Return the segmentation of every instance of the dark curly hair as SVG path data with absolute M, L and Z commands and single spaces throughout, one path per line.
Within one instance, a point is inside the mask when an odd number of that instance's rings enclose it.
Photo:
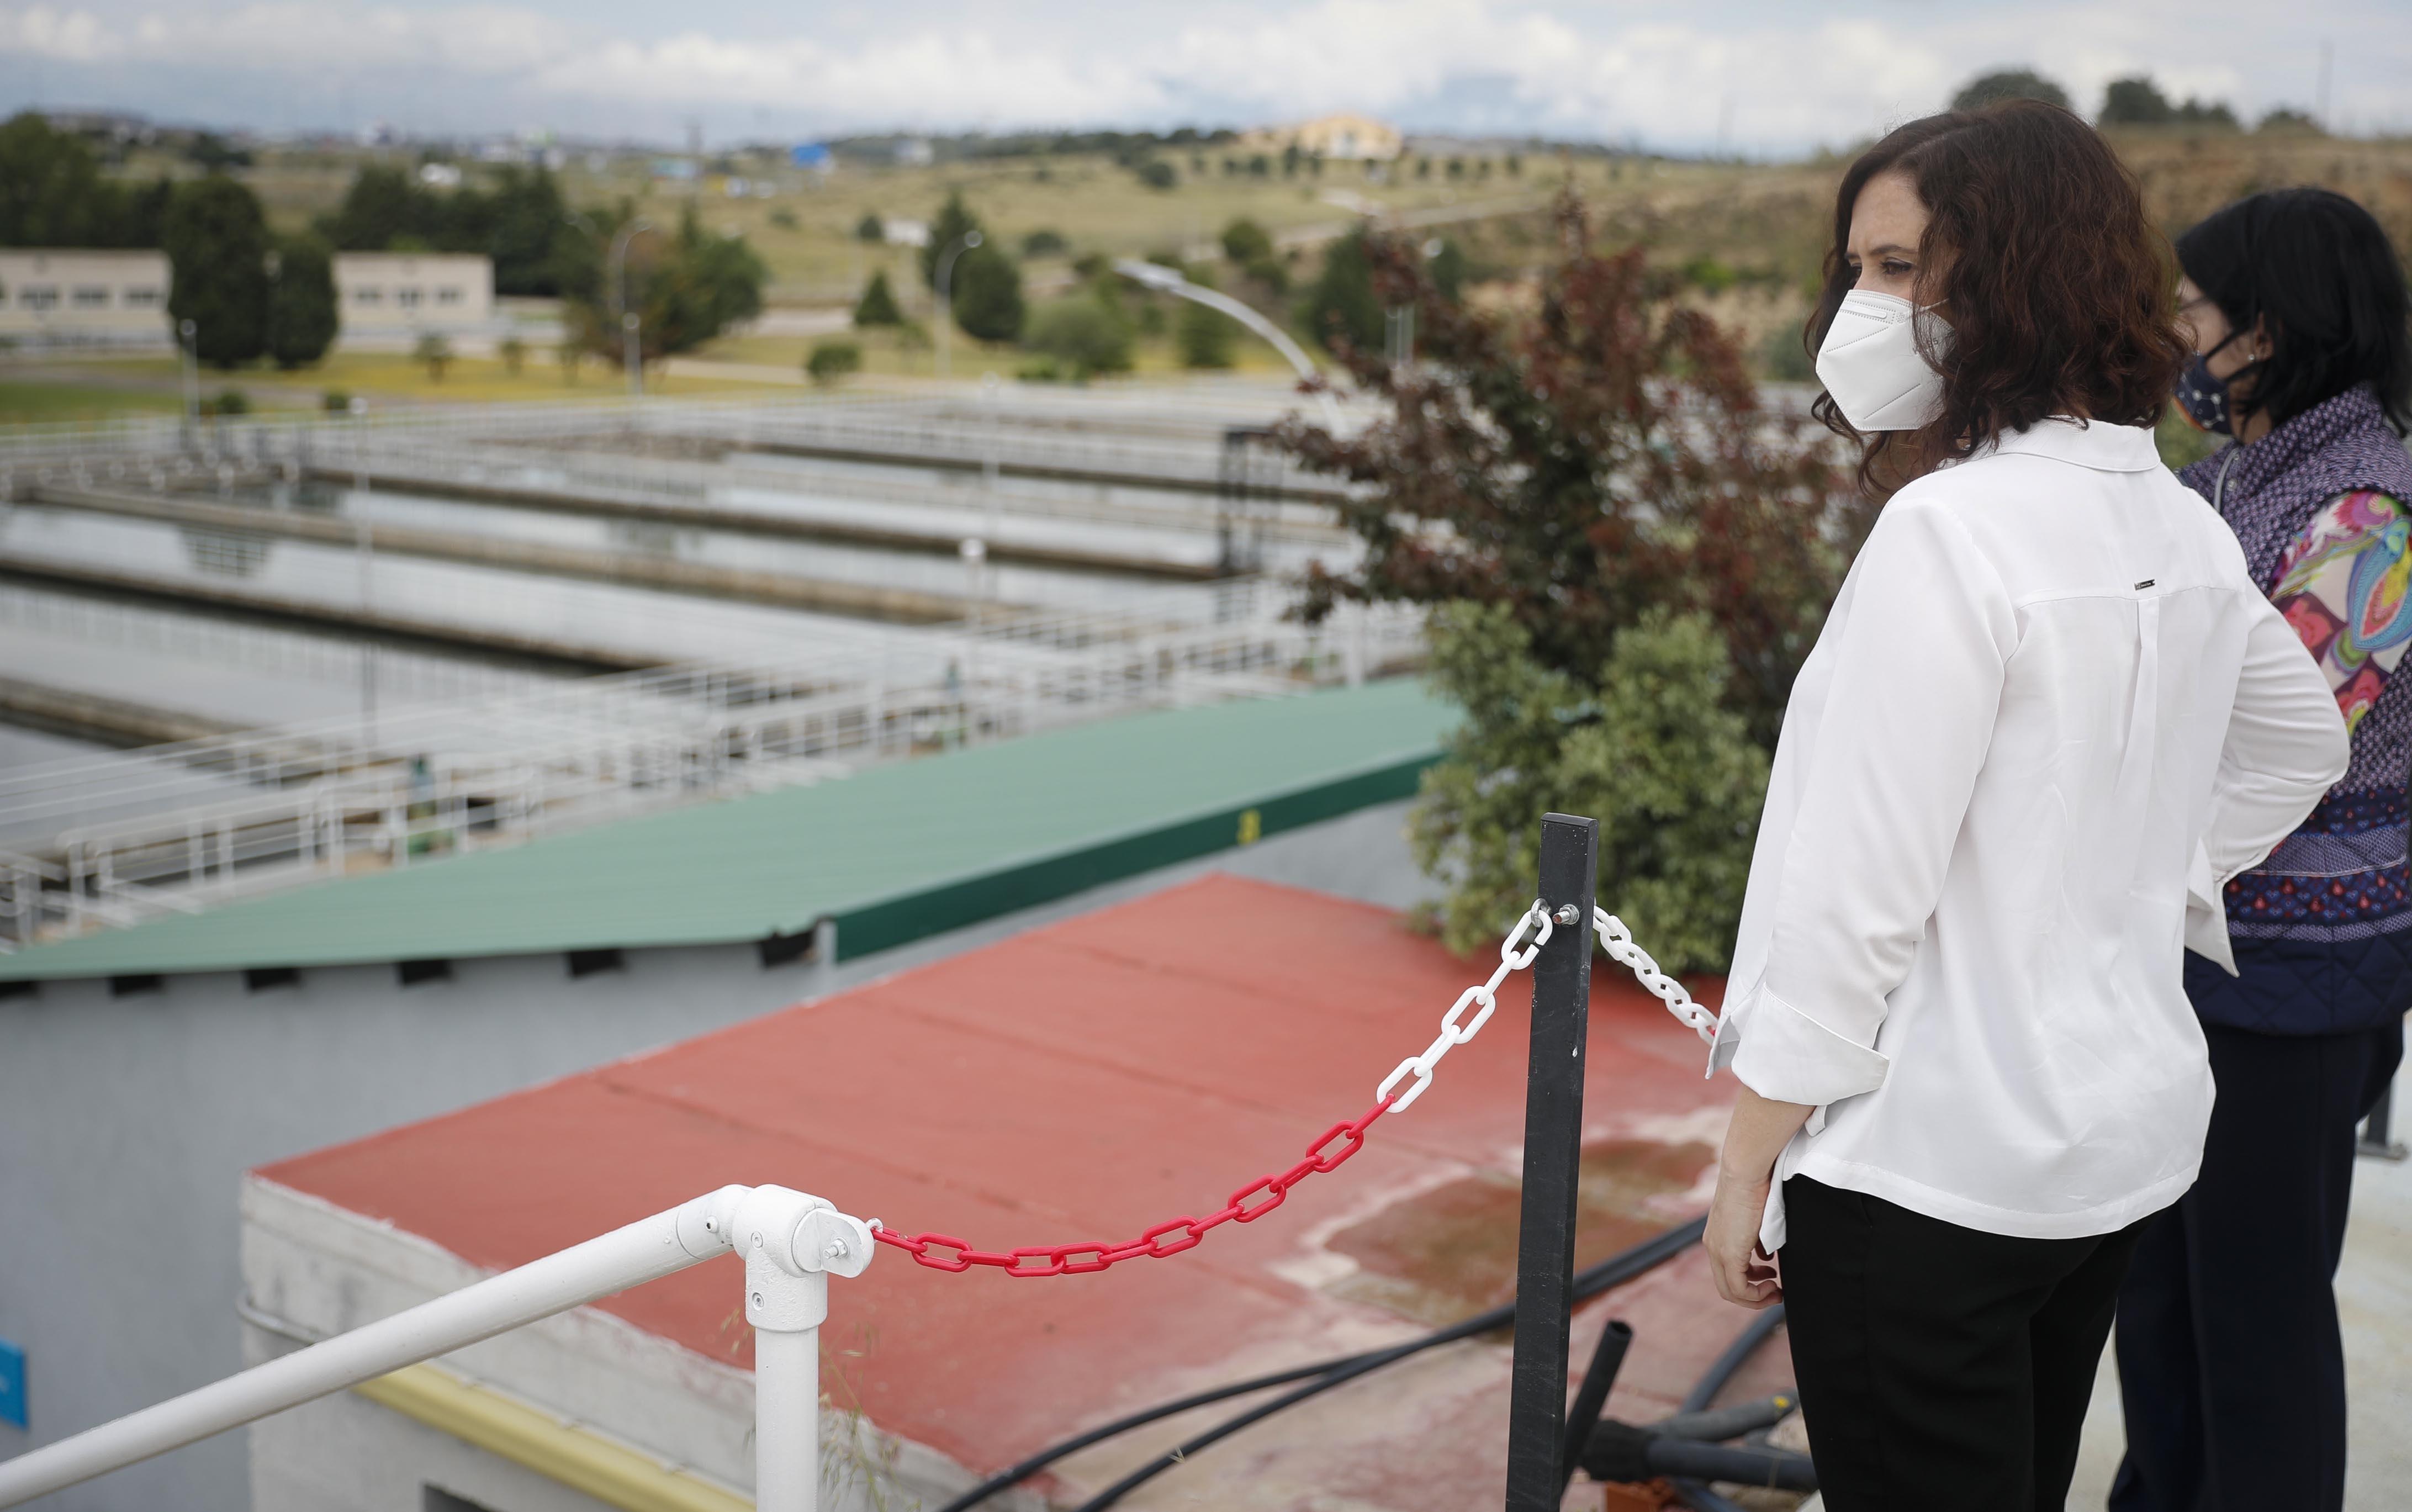
M 1812 411 L 1830 429 L 1861 445 L 1860 483 L 1873 493 L 1884 492 L 2052 416 L 2077 416 L 2120 425 L 2155 425 L 2191 351 L 2175 327 L 2175 268 L 2169 245 L 2147 219 L 2138 184 L 2096 131 L 2065 108 L 2020 98 L 1927 117 L 1899 126 L 1857 158 L 1840 183 L 1822 296 L 1805 329 L 1804 342 L 1813 358 L 1854 279 L 1846 256 L 1853 209 L 1862 187 L 1881 173 L 1906 173 L 1930 216 L 1919 248 L 1916 304 L 1937 306 L 1952 330 L 1947 350 L 1927 353 L 1945 381 L 1941 414 L 1922 431 L 1861 435 L 1822 393 Z
M 2371 386 L 2399 433 L 2412 427 L 2412 326 L 2402 263 L 2382 228 L 2366 209 L 2342 195 L 2314 186 L 2262 192 L 2230 203 L 2177 237 L 2176 251 L 2181 266 L 2239 331 L 2263 320 L 2271 341 L 2271 357 L 2236 407 L 2239 417 L 2265 408 L 2277 425 L 2356 386 Z

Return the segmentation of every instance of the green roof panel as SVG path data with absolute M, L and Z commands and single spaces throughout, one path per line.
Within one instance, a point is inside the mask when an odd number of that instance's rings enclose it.
M 838 922 L 840 955 L 854 957 L 1103 883 L 1411 793 L 1455 716 L 1451 708 L 1409 679 L 1291 697 L 1141 713 L 873 769 L 839 781 L 661 812 L 530 843 L 284 892 L 252 902 L 32 947 L 0 959 L 0 981 L 180 973 L 726 943 L 797 933 L 825 917 Z

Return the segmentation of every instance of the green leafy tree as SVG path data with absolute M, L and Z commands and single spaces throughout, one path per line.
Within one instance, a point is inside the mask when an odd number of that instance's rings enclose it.
M 967 208 L 959 190 L 950 193 L 931 227 L 928 241 L 919 250 L 919 259 L 925 285 L 935 291 L 937 267 L 941 257 L 969 232 L 984 229 L 980 222 Z M 962 256 L 966 262 L 981 249 L 975 249 Z M 959 265 L 952 277 L 959 282 L 963 272 Z
M 312 234 L 288 239 L 280 250 L 269 295 L 266 324 L 266 352 L 280 368 L 290 370 L 317 363 L 331 345 L 339 329 L 337 292 L 332 272 L 331 253 L 324 242 Z
M 397 238 L 412 235 L 425 240 L 435 217 L 431 197 L 399 168 L 371 164 L 359 170 L 334 212 L 319 223 L 320 233 L 339 251 L 389 251 Z
M 516 378 L 521 374 L 526 360 L 528 349 L 527 344 L 517 335 L 507 337 L 496 345 L 496 353 L 503 362 L 507 374 Z
M 641 234 L 630 241 L 627 255 L 629 307 L 640 316 L 640 361 L 649 361 L 697 347 L 760 312 L 768 268 L 740 236 L 724 236 L 706 230 L 690 209 L 673 235 Z M 625 364 L 625 348 L 615 288 L 610 288 L 602 250 L 619 228 L 606 216 L 588 216 L 596 232 L 572 264 L 578 269 L 578 284 L 565 301 L 565 321 L 579 347 L 615 365 Z
M 1364 351 L 1380 351 L 1385 338 L 1386 309 L 1375 287 L 1372 267 L 1367 255 L 1367 231 L 1361 227 L 1328 245 L 1320 275 L 1307 292 L 1300 316 L 1311 334 L 1330 347 L 1344 342 Z
M 866 213 L 857 224 L 854 233 L 857 241 L 868 243 L 876 243 L 885 240 L 885 227 L 880 217 L 875 213 Z
M 894 327 L 903 324 L 904 315 L 894 296 L 886 272 L 882 271 L 874 273 L 852 313 L 852 323 L 856 328 Z
M 1735 932 L 1770 757 L 1726 698 L 1732 669 L 1716 626 L 1704 615 L 1653 609 L 1613 636 L 1604 663 L 1585 672 L 1545 666 L 1508 605 L 1462 603 L 1442 607 L 1433 615 L 1431 679 L 1465 714 L 1439 763 L 1425 772 L 1408 829 L 1415 859 L 1428 875 L 1452 879 L 1447 897 L 1433 910 L 1445 944 L 1465 953 L 1491 940 L 1530 900 L 1541 815 L 1552 811 L 1591 815 L 1600 822 L 1598 900 L 1649 943 L 1655 960 L 1669 970 L 1722 970 Z
M 1065 255 L 1069 250 L 1069 243 L 1062 234 L 1051 228 L 1042 228 L 1027 233 L 1022 240 L 1022 251 L 1024 257 L 1033 259 Z
M 2037 99 L 2066 109 L 2070 102 L 2063 87 L 2028 67 L 2002 68 L 1980 75 L 1963 86 L 1952 98 L 1951 108 L 1956 110 L 1973 110 L 2008 99 Z
M 29 110 L 0 125 L 0 245 L 28 247 L 157 247 L 169 187 L 165 178 L 150 185 L 130 186 L 104 178 L 91 148 L 75 134 L 55 130 L 42 115 Z
M 1133 364 L 1133 330 L 1117 304 L 1089 293 L 1060 300 L 1042 308 L 1032 322 L 1026 345 L 1049 359 L 1056 374 L 1083 381 L 1093 376 L 1129 371 Z
M 1230 221 L 1222 231 L 1220 241 L 1226 256 L 1233 264 L 1245 268 L 1260 260 L 1272 258 L 1274 249 L 1271 235 L 1260 224 L 1245 216 Z
M 525 169 L 507 166 L 486 201 L 484 223 L 474 235 L 440 243 L 446 250 L 484 251 L 492 257 L 497 294 L 551 297 L 561 294 L 559 245 L 574 234 L 557 180 L 544 168 Z
M 257 360 L 266 349 L 270 277 L 267 266 L 271 242 L 261 206 L 248 187 L 224 175 L 214 174 L 180 184 L 169 206 L 163 236 L 173 272 L 169 312 L 171 321 L 195 321 L 197 360 L 223 369 Z
M 1159 191 L 1174 190 L 1178 183 L 1177 171 L 1170 163 L 1158 159 L 1150 159 L 1139 165 L 1136 171 L 1140 182 L 1149 188 Z
M 2257 132 L 2279 135 L 2322 135 L 2323 131 L 2318 122 L 2306 111 L 2287 107 L 2277 107 L 2263 115 L 2255 128 Z
M 992 246 L 984 244 L 963 254 L 955 263 L 950 279 L 954 320 L 961 330 L 978 340 L 995 342 L 1011 342 L 1021 335 L 1025 316 L 1025 306 L 1019 266 Z
M 2172 105 L 2149 77 L 2136 76 L 2112 81 L 2107 87 L 2098 123 L 2104 125 L 2146 125 L 2169 124 L 2174 117 Z

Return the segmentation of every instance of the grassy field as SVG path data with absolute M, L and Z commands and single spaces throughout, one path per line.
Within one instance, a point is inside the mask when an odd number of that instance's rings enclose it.
M 180 412 L 183 402 L 175 392 L 56 381 L 37 377 L 0 377 L 0 423 L 48 423 L 92 420 L 140 415 Z
M 1072 260 L 1084 254 L 1205 256 L 1230 219 L 1251 217 L 1280 238 L 1294 286 L 1315 275 L 1318 240 L 1346 230 L 1360 213 L 1410 219 L 1453 237 L 1471 258 L 1480 303 L 1511 313 L 1531 306 L 1537 272 L 1557 255 L 1547 207 L 1562 186 L 1580 192 L 1598 244 L 1640 244 L 1777 375 L 1805 376 L 1791 347 L 1816 286 L 1843 159 L 1772 165 L 1527 155 L 1511 173 L 1506 157 L 1468 158 L 1456 178 L 1441 157 L 1420 177 L 1414 151 L 1379 179 L 1352 165 L 1285 175 L 1225 172 L 1226 149 L 1163 153 L 1177 183 L 1158 190 L 1101 154 L 901 166 L 845 166 L 824 179 L 766 157 L 740 158 L 690 185 L 653 180 L 642 158 L 577 159 L 560 175 L 572 205 L 627 202 L 661 225 L 691 207 L 709 228 L 743 234 L 769 264 L 773 309 L 848 304 L 874 272 L 885 271 L 908 314 L 929 326 L 933 303 L 912 249 L 857 239 L 862 218 L 932 220 L 949 194 L 959 191 L 999 242 L 1021 257 L 1025 239 L 1042 230 L 1063 239 L 1064 252 L 1022 259 L 1034 309 L 1070 286 Z M 2160 224 L 2174 232 L 2225 201 L 2263 187 L 2324 183 L 2369 204 L 2403 247 L 2412 248 L 2412 141 L 2140 129 L 2113 135 Z M 261 404 L 308 404 L 331 388 L 389 403 L 579 398 L 619 391 L 617 373 L 592 363 L 571 374 L 540 348 L 515 375 L 496 360 L 459 359 L 439 382 L 401 354 L 339 354 L 309 372 L 205 375 L 205 392 L 238 385 Z M 861 345 L 867 375 L 932 376 L 935 352 L 886 332 L 787 335 L 772 331 L 733 334 L 674 364 L 654 391 L 702 393 L 789 386 L 816 341 L 849 338 Z M 11 374 L 0 418 L 64 418 L 176 407 L 173 365 L 126 362 Z M 363 154 L 270 150 L 245 173 L 281 228 L 298 228 L 339 202 Z M 957 335 L 956 375 L 1020 373 L 1029 357 Z M 1171 371 L 1177 360 L 1168 338 L 1151 333 L 1137 348 L 1141 374 Z M 1277 355 L 1250 337 L 1234 353 L 1243 370 L 1283 371 Z M 738 179 L 773 189 L 768 198 L 729 193 Z M 124 170 L 143 177 L 163 166 L 138 156 Z

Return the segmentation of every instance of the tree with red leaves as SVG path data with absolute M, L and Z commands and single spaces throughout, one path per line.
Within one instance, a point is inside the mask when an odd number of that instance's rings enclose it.
M 1541 813 L 1556 808 L 1601 820 L 1599 894 L 1672 969 L 1722 969 L 1737 918 L 1772 750 L 1789 690 L 1874 510 L 1854 493 L 1830 437 L 1802 416 L 1764 406 L 1734 341 L 1705 316 L 1673 301 L 1636 249 L 1605 256 L 1589 248 L 1580 202 L 1566 197 L 1555 213 L 1566 256 L 1544 278 L 1538 313 L 1518 322 L 1442 297 L 1411 242 L 1373 233 L 1363 242 L 1384 304 L 1413 307 L 1424 351 L 1403 367 L 1323 331 L 1359 386 L 1390 400 L 1388 416 L 1346 438 L 1293 419 L 1280 442 L 1304 462 L 1366 486 L 1341 511 L 1367 550 L 1353 572 L 1311 571 L 1303 613 L 1317 619 L 1342 598 L 1430 604 L 1434 683 L 1467 712 L 1444 760 L 1427 772 L 1409 832 L 1419 865 L 1449 888 L 1430 917 L 1452 948 L 1472 949 L 1528 902 Z
M 1704 613 L 1717 626 L 1734 668 L 1728 698 L 1771 747 L 1792 681 L 1874 511 L 1852 492 L 1827 434 L 1802 416 L 1763 405 L 1737 343 L 1705 315 L 1671 300 L 1637 248 L 1607 255 L 1591 249 L 1581 202 L 1568 194 L 1555 209 L 1565 259 L 1545 275 L 1537 315 L 1515 321 L 1443 298 L 1411 241 L 1373 232 L 1364 242 L 1385 304 L 1414 307 L 1419 354 L 1404 368 L 1325 331 L 1357 386 L 1391 401 L 1388 417 L 1347 438 L 1294 419 L 1280 440 L 1303 462 L 1369 486 L 1342 514 L 1367 549 L 1362 565 L 1348 574 L 1311 573 L 1304 613 L 1319 619 L 1338 598 L 1507 604 L 1544 666 L 1586 678 L 1605 665 L 1615 634 L 1653 608 Z

